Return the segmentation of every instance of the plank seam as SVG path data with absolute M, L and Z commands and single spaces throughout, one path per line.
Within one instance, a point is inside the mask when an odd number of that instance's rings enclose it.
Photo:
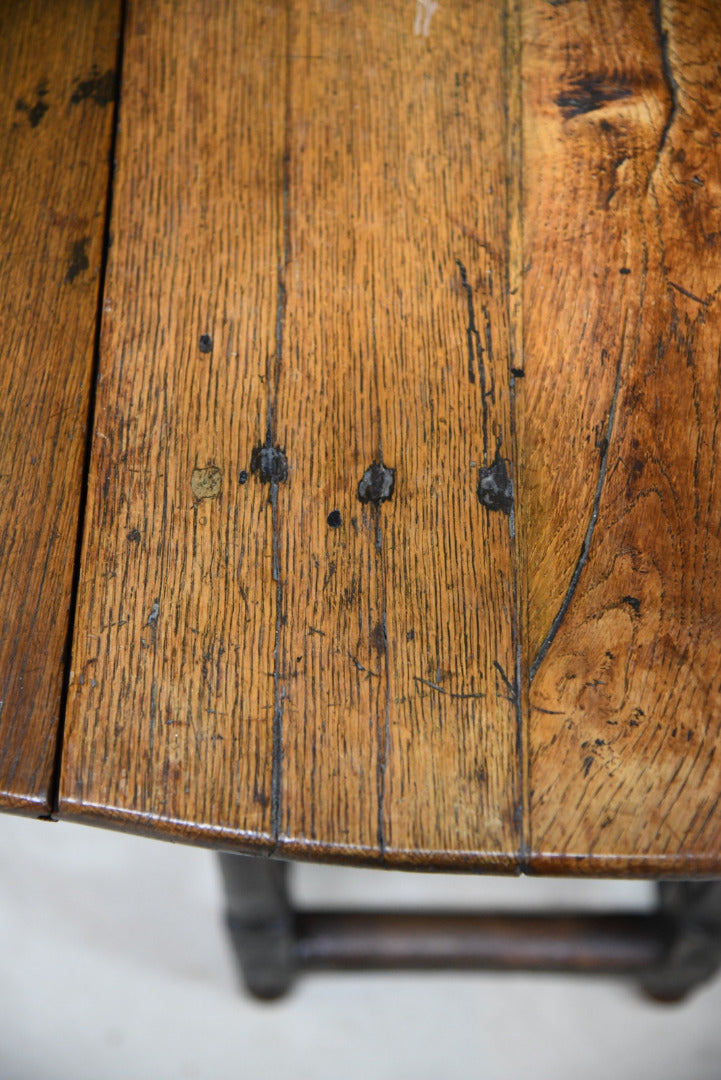
M 502 673 L 514 708 L 516 727 L 516 749 L 519 771 L 519 790 L 514 790 L 514 821 L 518 830 L 518 847 L 519 871 L 525 872 L 529 850 L 527 839 L 527 774 L 525 758 L 525 730 L 522 644 L 522 624 L 518 580 L 521 569 L 519 523 L 517 519 L 517 493 L 519 489 L 519 439 L 516 418 L 516 376 L 523 377 L 523 305 L 512 299 L 522 287 L 522 161 L 523 141 L 520 69 L 521 50 L 520 13 L 516 0 L 508 0 L 503 12 L 505 86 L 504 99 L 507 145 L 506 214 L 506 292 L 508 303 L 510 358 L 509 389 L 509 421 L 513 480 L 512 503 L 509 515 L 511 554 L 513 564 L 511 630 L 514 649 L 514 668 L 512 680 Z M 512 94 L 519 96 L 511 109 Z M 517 219 L 517 228 L 512 227 L 514 213 Z
M 111 130 L 108 176 L 105 203 L 105 215 L 96 305 L 92 363 L 90 373 L 89 397 L 86 416 L 85 441 L 77 530 L 75 542 L 73 575 L 70 596 L 67 638 L 61 661 L 63 671 L 56 748 L 48 796 L 49 818 L 57 818 L 59 811 L 62 759 L 72 663 L 72 656 L 89 486 L 89 476 L 100 364 L 100 349 L 104 295 L 111 237 L 112 209 L 120 112 L 125 35 L 127 19 L 127 0 L 120 0 L 120 16 L 116 57 L 115 97 Z
M 274 445 L 275 429 L 275 415 L 282 358 L 286 309 L 286 272 L 290 257 L 289 203 L 290 199 L 291 51 L 291 1 L 285 0 L 286 28 L 284 131 L 284 144 L 282 164 L 281 239 L 277 277 L 276 343 L 274 376 L 272 380 L 268 369 L 268 405 L 266 445 L 270 450 Z M 276 614 L 274 656 L 274 696 L 272 746 L 271 805 L 271 829 L 274 843 L 277 847 L 281 828 L 282 802 L 283 716 L 284 689 L 282 685 L 279 665 L 282 618 L 283 588 L 280 571 L 280 537 L 278 523 L 278 479 L 271 477 L 270 496 L 272 519 L 273 577 L 276 587 Z
M 377 736 L 377 842 L 381 863 L 385 858 L 387 843 L 385 830 L 386 794 L 386 775 L 390 742 L 390 654 L 387 629 L 387 572 L 381 524 L 381 502 L 374 504 L 372 510 L 375 520 L 376 542 L 375 571 L 378 575 L 381 593 L 381 618 L 385 689 L 385 698 L 382 713 L 378 709 Z M 378 383 L 378 358 L 375 317 L 376 307 L 375 277 L 371 281 L 371 334 L 374 378 L 378 431 L 378 460 L 380 467 L 384 466 L 379 388 Z

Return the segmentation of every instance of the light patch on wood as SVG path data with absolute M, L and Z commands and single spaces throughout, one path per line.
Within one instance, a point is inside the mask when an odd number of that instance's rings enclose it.
M 191 489 L 196 500 L 215 499 L 220 495 L 222 488 L 222 471 L 216 466 L 210 465 L 203 468 L 194 468 L 191 478 Z
M 431 20 L 438 8 L 438 0 L 417 0 L 416 12 L 413 31 L 415 36 L 429 36 Z

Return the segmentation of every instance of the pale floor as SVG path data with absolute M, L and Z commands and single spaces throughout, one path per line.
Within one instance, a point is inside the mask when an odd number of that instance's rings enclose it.
M 316 976 L 301 982 L 291 997 L 275 1005 L 259 1005 L 239 993 L 222 927 L 220 877 L 211 853 L 65 824 L 40 823 L 0 814 L 0 1080 L 212 1080 L 289 1077 L 293 1080 L 570 1080 L 721 1080 L 721 979 L 682 1006 L 661 1008 L 647 1003 L 623 982 L 471 975 L 387 976 Z M 296 869 L 295 894 L 304 901 L 484 905 L 644 906 L 649 903 L 650 889 L 642 884 L 452 878 L 302 867 Z

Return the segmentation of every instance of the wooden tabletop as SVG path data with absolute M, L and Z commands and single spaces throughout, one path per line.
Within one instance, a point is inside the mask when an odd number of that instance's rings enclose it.
M 660 876 L 721 874 L 721 313 L 721 7 L 687 0 L 402 0 L 130 1 L 51 4 L 0 5 L 2 305 L 0 489 L 0 806 L 219 847 L 304 858 L 441 869 Z

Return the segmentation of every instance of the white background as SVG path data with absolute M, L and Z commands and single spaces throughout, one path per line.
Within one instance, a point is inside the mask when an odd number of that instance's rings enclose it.
M 624 981 L 488 975 L 317 975 L 304 978 L 289 997 L 272 1005 L 257 1004 L 238 990 L 231 955 L 224 936 L 220 875 L 212 853 L 63 823 L 53 824 L 0 815 L 0 1080 L 216 1080 L 252 1078 L 304 1080 L 550 1080 L 721 1080 L 721 978 L 680 1006 L 653 1006 Z M 476 907 L 645 907 L 652 901 L 651 886 L 638 883 L 442 877 L 302 866 L 295 868 L 294 893 L 304 903 Z

